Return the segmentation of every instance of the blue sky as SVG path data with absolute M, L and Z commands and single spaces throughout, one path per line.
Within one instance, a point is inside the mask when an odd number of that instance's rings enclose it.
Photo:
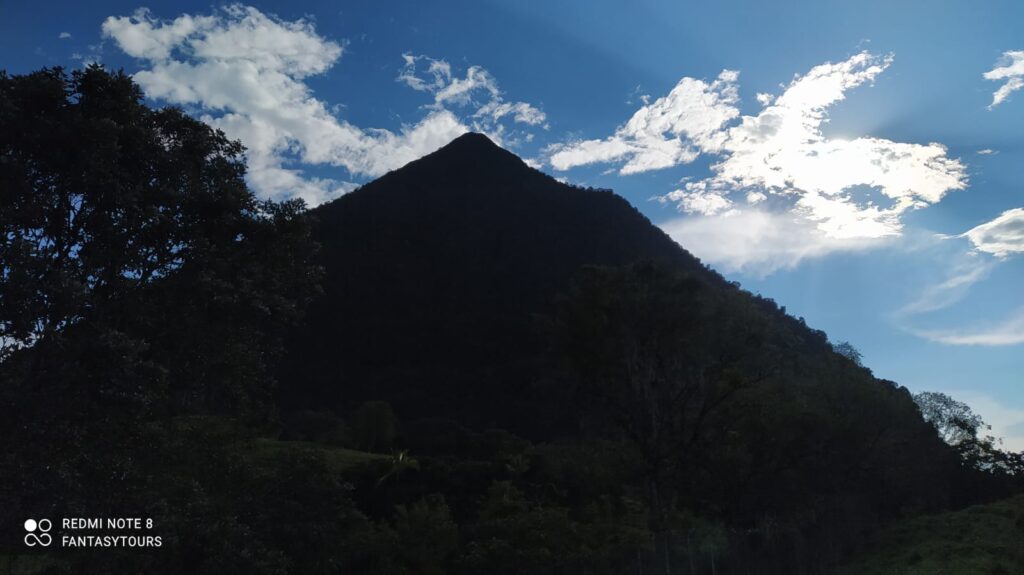
M 134 73 L 154 105 L 179 104 L 249 146 L 250 182 L 260 195 L 325 201 L 442 145 L 462 130 L 482 130 L 547 173 L 578 184 L 614 188 L 694 253 L 748 289 L 774 299 L 837 341 L 850 340 L 876 374 L 917 390 L 941 390 L 970 403 L 1015 450 L 1024 446 L 1024 192 L 1024 4 L 989 2 L 982 11 L 966 3 L 909 2 L 798 3 L 500 2 L 307 2 L 234 4 L 102 2 L 55 4 L 9 3 L 0 8 L 0 66 L 15 74 L 55 65 L 78 67 L 93 61 Z

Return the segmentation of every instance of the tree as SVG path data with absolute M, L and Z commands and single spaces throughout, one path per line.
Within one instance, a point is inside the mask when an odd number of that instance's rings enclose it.
M 84 338 L 106 345 L 114 357 L 134 357 L 153 383 L 138 391 L 138 376 L 125 383 L 133 389 L 109 390 L 114 394 L 168 407 L 158 396 L 170 396 L 176 408 L 194 412 L 250 409 L 268 398 L 269 362 L 278 353 L 280 334 L 300 313 L 314 292 L 319 276 L 302 202 L 261 202 L 246 188 L 242 145 L 175 109 L 152 110 L 143 104 L 141 92 L 127 75 L 95 66 L 68 74 L 56 67 L 20 77 L 0 73 L 0 262 L 5 287 L 0 292 L 0 360 L 29 347 L 32 364 L 24 377 L 38 377 L 49 356 Z
M 38 511 L 54 516 L 85 512 L 111 516 L 161 505 L 168 493 L 154 490 L 155 477 L 184 475 L 170 464 L 181 455 L 170 426 L 172 416 L 190 414 L 239 416 L 266 423 L 272 412 L 273 369 L 285 331 L 299 317 L 316 290 L 319 274 L 303 203 L 259 201 L 246 186 L 243 146 L 175 108 L 152 110 L 143 103 L 140 90 L 127 75 L 93 66 L 69 74 L 57 67 L 19 76 L 0 72 L 0 338 L 0 468 L 10 480 L 0 492 L 1 523 Z
M 716 290 L 694 277 L 647 262 L 623 268 L 586 268 L 560 310 L 563 352 L 575 377 L 585 411 L 617 428 L 638 452 L 642 461 L 650 520 L 663 573 L 670 573 L 670 516 L 681 477 L 695 468 L 691 460 L 707 437 L 715 414 L 736 392 L 764 377 L 762 317 L 731 292 Z
M 991 430 L 990 426 L 966 404 L 940 392 L 921 392 L 913 396 L 924 419 L 934 427 L 939 436 L 956 450 L 965 466 L 987 473 L 1021 477 L 1024 472 L 1024 453 L 1006 452 L 999 448 L 1002 440 L 983 432 Z
M 863 366 L 862 360 L 863 356 L 860 351 L 855 348 L 849 341 L 843 341 L 833 344 L 833 350 L 838 354 L 848 359 L 858 366 Z
M 980 416 L 974 413 L 967 404 L 956 400 L 943 393 L 926 391 L 914 394 L 913 398 L 919 409 L 923 418 L 935 428 L 940 438 L 948 444 L 954 447 L 977 437 L 979 431 L 991 429 Z
M 401 562 L 406 565 L 410 573 L 429 575 L 446 573 L 445 562 L 457 550 L 459 532 L 443 496 L 436 494 L 431 494 L 409 506 L 401 505 L 396 508 L 394 527 L 398 542 L 397 554 Z

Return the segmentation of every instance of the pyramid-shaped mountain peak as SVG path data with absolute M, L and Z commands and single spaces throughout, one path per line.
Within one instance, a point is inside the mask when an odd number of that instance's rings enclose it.
M 459 146 L 472 146 L 495 147 L 500 147 L 492 141 L 489 137 L 482 133 L 476 132 L 467 132 L 454 139 L 444 147 Z
M 439 149 L 392 172 L 370 185 L 392 180 L 397 179 L 415 179 L 423 183 L 429 182 L 439 184 L 443 187 L 449 187 L 458 182 L 476 182 L 484 185 L 497 179 L 537 178 L 540 174 L 530 168 L 515 154 L 501 147 L 484 134 L 472 132 L 466 132 Z
M 315 210 L 324 271 L 324 293 L 310 313 L 304 339 L 293 343 L 302 359 L 291 366 L 286 396 L 319 405 L 338 400 L 337 374 L 346 373 L 344 397 L 347 406 L 386 397 L 399 414 L 425 410 L 471 426 L 496 424 L 517 430 L 520 422 L 529 421 L 520 386 L 536 379 L 535 362 L 544 345 L 537 332 L 535 316 L 547 314 L 583 265 L 624 265 L 641 260 L 661 261 L 722 284 L 720 277 L 707 270 L 623 198 L 607 191 L 586 189 L 564 184 L 528 165 L 481 134 L 466 133 L 444 147 Z M 403 376 L 415 372 L 414 381 Z
M 513 153 L 503 148 L 484 134 L 475 132 L 468 132 L 457 137 L 450 142 L 433 153 L 424 157 L 442 157 L 455 155 L 463 158 L 482 159 L 507 159 L 511 157 L 519 158 Z

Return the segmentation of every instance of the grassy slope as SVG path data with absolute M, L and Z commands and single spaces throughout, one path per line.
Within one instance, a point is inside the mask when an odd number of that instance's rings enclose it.
M 322 457 L 324 462 L 333 470 L 337 472 L 342 472 L 366 463 L 378 460 L 385 460 L 389 457 L 384 455 L 348 449 L 316 443 L 299 441 L 284 441 L 272 439 L 257 438 L 243 450 L 255 462 L 266 462 L 271 463 L 289 455 L 306 455 Z
M 879 533 L 871 547 L 860 554 L 838 571 L 835 575 L 988 575 L 1024 573 L 1024 494 L 990 504 L 971 507 L 960 511 L 917 517 L 901 521 Z
M 186 443 L 211 442 L 224 446 L 229 446 L 230 451 L 247 462 L 257 466 L 278 465 L 296 456 L 321 459 L 332 471 L 343 472 L 374 461 L 390 459 L 388 455 L 352 450 L 333 445 L 302 441 L 281 440 L 263 437 L 256 437 L 235 419 L 215 416 L 186 416 L 173 418 L 168 431 Z

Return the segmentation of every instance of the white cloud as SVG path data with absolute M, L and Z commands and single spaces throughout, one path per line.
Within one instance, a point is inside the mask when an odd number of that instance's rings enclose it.
M 705 182 L 687 182 L 683 189 L 674 191 L 659 198 L 659 200 L 676 202 L 683 211 L 711 216 L 729 210 L 734 203 L 723 195 L 715 191 L 709 191 Z
M 985 148 L 986 149 L 981 149 L 976 151 L 977 154 L 982 155 L 993 155 L 998 154 L 998 151 L 993 149 Z
M 649 94 L 643 93 L 642 86 L 638 84 L 627 96 L 626 105 L 633 106 L 635 101 L 639 101 L 645 106 L 649 104 L 651 98 Z
M 546 116 L 543 112 L 529 104 L 524 102 L 517 102 L 513 103 L 497 101 L 492 101 L 480 107 L 474 115 L 476 117 L 489 117 L 496 122 L 507 116 L 511 115 L 515 122 L 531 125 L 538 125 L 543 124 L 546 120 Z
M 714 167 L 710 182 L 713 187 L 724 190 L 754 190 L 771 195 L 792 198 L 794 212 L 812 221 L 829 237 L 840 239 L 873 238 L 896 235 L 901 231 L 900 215 L 907 210 L 938 202 L 950 190 L 962 189 L 966 184 L 965 168 L 960 162 L 946 157 L 946 149 L 938 144 L 918 145 L 868 137 L 847 140 L 826 138 L 820 129 L 828 121 L 827 109 L 845 98 L 845 91 L 872 80 L 890 65 L 891 58 L 879 58 L 863 52 L 841 63 L 819 65 L 792 82 L 782 94 L 755 116 L 744 116 L 738 125 L 731 128 L 723 145 L 724 159 Z M 876 191 L 881 197 L 871 198 L 867 190 Z
M 498 102 L 488 113 L 486 126 L 496 138 L 504 134 L 503 118 L 530 124 L 542 113 L 526 103 L 514 103 L 506 108 L 493 78 L 482 68 L 472 66 L 463 80 L 452 76 L 450 66 L 438 60 L 438 78 L 447 78 L 445 85 L 406 83 L 415 89 L 435 92 L 435 102 L 418 121 L 403 125 L 400 130 L 364 129 L 337 117 L 326 103 L 314 96 L 305 79 L 325 73 L 342 57 L 344 45 L 320 36 L 309 20 L 285 21 L 251 7 L 234 4 L 204 16 L 183 15 L 171 21 L 156 20 L 143 8 L 130 17 L 108 17 L 101 26 L 105 37 L 112 38 L 124 52 L 147 63 L 147 67 L 133 76 L 148 97 L 196 109 L 202 120 L 246 144 L 250 183 L 260 196 L 273 198 L 300 197 L 315 205 L 354 188 L 350 181 L 306 176 L 309 167 L 327 166 L 344 168 L 350 177 L 376 177 L 433 151 L 472 128 L 485 125 L 474 118 L 473 94 L 482 89 L 490 95 L 486 103 Z M 470 107 L 462 119 L 448 105 Z
M 749 204 L 756 204 L 766 200 L 767 199 L 767 195 L 761 192 L 752 190 L 747 193 L 746 199 Z
M 916 334 L 929 340 L 946 344 L 957 345 L 1003 346 L 1024 344 L 1024 306 L 1016 310 L 1001 321 L 977 325 L 969 328 L 925 330 L 916 330 Z
M 71 39 L 72 35 L 68 32 L 61 32 L 58 37 L 60 39 Z
M 152 60 L 165 60 L 169 58 L 172 50 L 180 47 L 192 34 L 201 34 L 222 24 L 220 19 L 214 16 L 198 17 L 194 18 L 190 15 L 183 15 L 169 23 L 160 22 L 151 17 L 147 8 L 140 8 L 130 17 L 108 17 L 101 26 L 105 37 L 113 37 L 121 48 L 129 55 L 138 58 Z M 232 17 L 236 17 L 241 7 L 234 5 L 229 8 Z
M 101 41 L 100 43 L 87 45 L 87 53 L 84 54 L 77 51 L 72 53 L 70 57 L 73 60 L 80 61 L 80 64 L 83 68 L 95 64 L 99 64 L 102 62 L 103 50 L 103 44 Z
M 668 193 L 664 199 L 678 201 L 681 210 L 711 215 L 720 213 L 731 195 L 742 194 L 751 205 L 771 199 L 770 205 L 787 213 L 787 217 L 767 218 L 763 209 L 748 216 L 762 223 L 798 222 L 802 226 L 810 222 L 818 232 L 807 250 L 795 249 L 786 242 L 768 240 L 765 245 L 779 247 L 778 255 L 759 248 L 738 258 L 746 262 L 753 253 L 765 258 L 767 267 L 775 267 L 777 257 L 790 258 L 785 266 L 837 249 L 872 246 L 878 242 L 860 241 L 901 235 L 903 213 L 938 202 L 950 191 L 966 188 L 966 169 L 959 160 L 947 158 L 945 147 L 936 143 L 924 144 L 901 143 L 875 137 L 848 139 L 826 138 L 822 132 L 830 107 L 846 98 L 846 91 L 872 81 L 890 65 L 893 59 L 862 52 L 842 62 L 821 64 L 793 80 L 780 95 L 758 94 L 761 111 L 755 116 L 738 116 L 737 73 L 726 70 L 712 84 L 685 77 L 668 96 L 638 110 L 626 125 L 604 140 L 583 140 L 551 148 L 550 164 L 559 171 L 590 163 L 626 162 L 619 172 L 626 174 L 687 164 L 703 153 L 721 158 L 702 183 L 700 196 L 690 189 Z M 714 263 L 736 262 L 717 247 L 718 259 L 702 255 Z M 761 233 L 776 238 L 780 231 L 757 225 Z M 728 237 L 722 245 L 735 245 Z M 711 205 L 711 212 L 700 209 Z
M 698 157 L 701 151 L 714 151 L 720 148 L 725 136 L 721 129 L 725 123 L 739 115 L 739 110 L 733 105 L 739 100 L 736 85 L 738 73 L 726 69 L 711 83 L 691 78 L 683 78 L 668 95 L 642 107 L 611 136 L 603 140 L 585 140 L 554 146 L 549 149 L 551 165 L 558 170 L 565 170 L 581 165 L 626 160 L 619 173 L 631 174 L 689 163 Z
M 449 105 L 462 106 L 473 105 L 476 109 L 473 118 L 482 123 L 474 127 L 480 131 L 490 132 L 495 129 L 493 124 L 510 115 L 514 122 L 535 126 L 544 124 L 546 116 L 542 111 L 525 102 L 505 102 L 495 78 L 486 70 L 478 66 L 469 66 L 463 79 L 453 76 L 450 64 L 443 60 L 438 60 L 425 56 L 406 53 L 403 57 L 405 65 L 396 79 L 416 90 L 434 94 L 434 104 L 430 108 L 441 109 Z M 426 62 L 426 69 L 420 70 L 420 62 Z
M 999 87 L 993 95 L 993 100 L 987 108 L 991 109 L 1007 100 L 1011 93 L 1024 87 L 1024 51 L 1005 51 L 994 69 L 983 74 L 984 79 L 996 81 L 1006 81 L 1003 85 Z
M 995 255 L 1002 258 L 1015 254 L 1024 253 L 1024 208 L 1015 208 L 1004 212 L 999 216 L 966 232 L 961 236 L 968 238 L 977 250 Z
M 712 262 L 725 273 L 739 271 L 756 276 L 765 276 L 780 270 L 793 268 L 803 261 L 839 251 L 855 251 L 880 245 L 885 239 L 840 239 L 829 237 L 811 223 L 793 214 L 746 208 L 704 217 L 681 217 L 664 223 L 659 226 L 676 241 L 706 262 Z

